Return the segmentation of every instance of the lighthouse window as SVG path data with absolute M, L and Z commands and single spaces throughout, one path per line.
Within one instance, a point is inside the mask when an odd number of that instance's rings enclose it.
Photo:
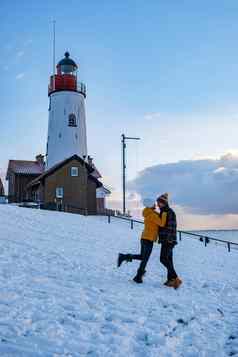
M 77 122 L 76 115 L 72 113 L 70 115 L 69 113 L 68 120 L 68 126 L 72 127 L 76 127 L 77 126 Z

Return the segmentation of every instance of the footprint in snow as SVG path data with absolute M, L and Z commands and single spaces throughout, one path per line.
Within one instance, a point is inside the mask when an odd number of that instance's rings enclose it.
M 238 356 L 238 336 L 234 335 L 236 334 L 231 334 L 228 338 L 228 340 L 226 344 L 226 347 L 228 351 L 228 356 Z

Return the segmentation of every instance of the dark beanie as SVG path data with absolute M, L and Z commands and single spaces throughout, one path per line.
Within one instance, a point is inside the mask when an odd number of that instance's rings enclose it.
M 163 194 L 156 199 L 158 200 L 156 201 L 161 202 L 165 204 L 168 204 L 168 193 L 165 193 Z

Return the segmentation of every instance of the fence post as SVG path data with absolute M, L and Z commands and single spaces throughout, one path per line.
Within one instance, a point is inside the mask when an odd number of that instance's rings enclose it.
M 179 235 L 179 239 L 181 242 L 182 238 L 182 232 L 180 230 Z
M 205 247 L 207 246 L 207 241 L 206 237 L 204 237 Z
M 135 228 L 134 227 L 134 224 L 132 223 L 134 223 L 132 219 L 131 221 L 131 229 Z
M 111 217 L 112 216 L 108 215 L 108 222 L 110 225 L 111 221 Z
M 231 249 L 230 248 L 230 242 L 227 243 L 228 247 L 228 251 L 229 253 Z

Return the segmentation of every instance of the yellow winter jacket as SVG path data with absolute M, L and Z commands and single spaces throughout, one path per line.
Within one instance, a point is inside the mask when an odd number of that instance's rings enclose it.
M 159 229 L 159 227 L 164 227 L 166 224 L 167 217 L 167 213 L 165 212 L 164 211 L 161 218 L 157 212 L 156 212 L 151 208 L 146 208 L 143 210 L 144 222 L 144 230 L 142 234 L 141 239 L 145 239 L 151 241 L 156 241 L 158 237 Z

